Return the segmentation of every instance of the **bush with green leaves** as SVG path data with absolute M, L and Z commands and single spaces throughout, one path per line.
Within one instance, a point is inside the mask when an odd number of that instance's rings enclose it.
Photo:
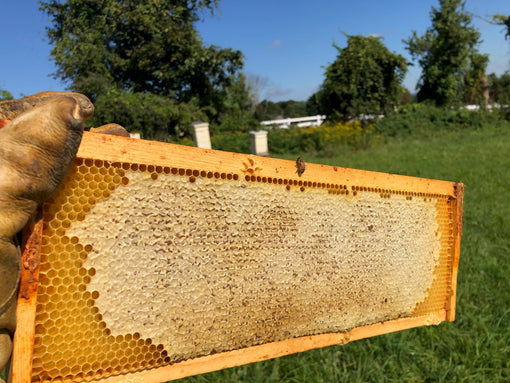
M 427 103 L 419 103 L 404 106 L 376 122 L 375 128 L 377 133 L 388 138 L 402 136 L 428 137 L 442 130 L 455 131 L 467 129 L 479 129 L 486 125 L 499 125 L 504 123 L 504 119 L 499 112 L 490 112 L 471 110 L 466 109 L 444 108 Z
M 233 111 L 229 114 L 223 114 L 218 122 L 214 122 L 210 124 L 210 130 L 211 134 L 246 133 L 250 131 L 255 130 L 259 127 L 258 121 L 253 118 L 253 114 L 249 111 L 239 109 Z
M 276 154 L 293 153 L 310 153 L 326 155 L 331 152 L 338 151 L 339 147 L 349 151 L 356 150 L 365 149 L 378 139 L 373 124 L 365 123 L 354 121 L 355 122 L 339 123 L 333 124 L 327 123 L 317 127 L 282 129 L 270 130 L 268 134 L 268 141 L 269 151 Z
M 231 133 L 224 133 L 213 135 L 211 138 L 211 145 L 213 149 L 221 150 L 225 151 L 241 153 L 250 154 L 250 138 L 248 133 L 242 132 L 233 132 Z
M 488 76 L 490 87 L 490 96 L 492 104 L 497 104 L 502 112 L 510 119 L 510 71 L 506 71 L 506 72 L 498 77 L 494 72 Z
M 95 112 L 87 123 L 88 126 L 98 126 L 109 123 L 116 123 L 121 125 L 131 132 L 140 132 L 143 138 L 164 141 L 176 140 L 183 136 L 191 136 L 191 123 L 197 120 L 206 119 L 205 115 L 195 102 L 184 103 L 177 103 L 170 98 L 153 94 L 120 90 L 112 88 L 104 95 L 99 95 L 95 101 Z

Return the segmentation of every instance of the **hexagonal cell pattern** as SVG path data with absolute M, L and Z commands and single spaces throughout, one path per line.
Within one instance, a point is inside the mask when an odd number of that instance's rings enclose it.
M 448 297 L 453 240 L 451 206 L 447 196 L 288 179 L 136 164 L 77 159 L 63 184 L 45 206 L 33 366 L 33 381 L 85 381 L 162 366 L 196 357 L 302 336 L 344 331 L 360 326 L 403 317 L 418 316 L 444 308 Z

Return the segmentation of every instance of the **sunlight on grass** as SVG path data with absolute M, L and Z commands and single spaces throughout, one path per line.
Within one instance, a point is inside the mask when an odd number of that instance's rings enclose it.
M 510 294 L 508 287 L 510 275 L 510 171 L 510 129 L 484 128 L 460 132 L 441 132 L 425 139 L 397 139 L 370 150 L 340 153 L 328 158 L 315 157 L 311 158 L 304 157 L 304 161 L 466 183 L 464 206 L 464 233 L 462 238 L 459 274 L 456 322 L 430 327 L 423 327 L 354 342 L 343 346 L 330 347 L 180 380 L 187 383 L 196 382 L 454 382 L 510 382 Z M 295 160 L 295 155 L 279 156 Z

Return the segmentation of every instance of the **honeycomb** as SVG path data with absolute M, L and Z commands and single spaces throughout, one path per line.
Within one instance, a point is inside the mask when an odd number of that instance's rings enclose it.
M 36 315 L 32 381 L 87 381 L 164 366 L 189 359 L 302 336 L 342 332 L 356 327 L 398 318 L 418 316 L 445 308 L 448 300 L 453 241 L 452 210 L 449 196 L 339 184 L 303 182 L 293 178 L 258 177 L 245 172 L 232 173 L 77 158 L 63 184 L 44 206 L 44 222 Z

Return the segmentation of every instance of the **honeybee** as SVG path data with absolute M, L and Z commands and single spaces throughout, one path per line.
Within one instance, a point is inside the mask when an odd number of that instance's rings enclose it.
M 304 161 L 301 157 L 298 157 L 296 161 L 296 166 L 297 170 L 296 172 L 300 178 L 303 173 L 304 173 L 306 169 L 306 165 Z

